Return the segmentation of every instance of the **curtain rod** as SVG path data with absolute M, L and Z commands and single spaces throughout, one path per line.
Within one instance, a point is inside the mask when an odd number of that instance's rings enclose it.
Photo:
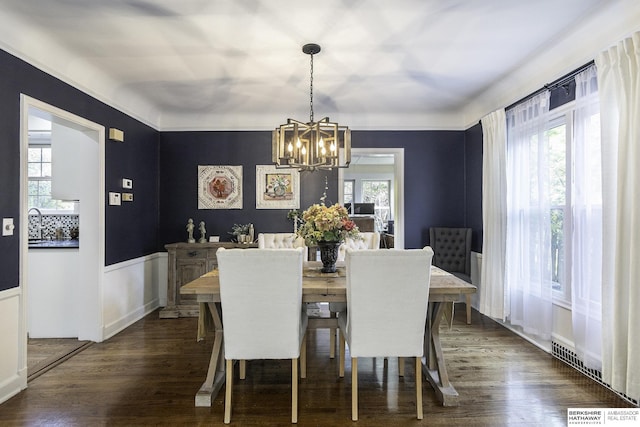
M 547 90 L 552 90 L 564 85 L 570 81 L 578 74 L 596 63 L 593 59 L 591 61 L 581 66 L 567 74 L 555 80 L 550 83 L 544 85 L 543 87 L 524 97 L 506 107 L 505 110 L 511 109 L 517 105 Z

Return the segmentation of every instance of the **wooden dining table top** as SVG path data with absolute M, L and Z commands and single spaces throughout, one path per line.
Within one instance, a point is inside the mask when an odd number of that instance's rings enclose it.
M 342 263 L 337 263 L 337 271 L 333 273 L 324 273 L 320 271 L 322 264 L 316 261 L 304 262 L 303 273 L 303 301 L 314 301 L 318 300 L 331 301 L 346 301 L 346 266 Z M 475 286 L 433 265 L 431 269 L 430 292 L 430 300 L 438 299 L 449 301 L 456 301 L 460 294 L 468 294 L 477 292 Z M 184 295 L 191 295 L 208 296 L 210 301 L 219 302 L 219 270 L 215 269 L 180 287 L 180 293 Z

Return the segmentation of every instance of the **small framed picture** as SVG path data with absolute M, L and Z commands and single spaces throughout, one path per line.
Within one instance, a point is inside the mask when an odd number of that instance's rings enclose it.
M 292 169 L 278 169 L 272 165 L 256 165 L 256 209 L 299 209 L 300 203 L 300 186 L 299 171 Z
M 230 166 L 222 165 L 218 166 L 198 165 L 198 209 L 242 209 L 242 166 Z

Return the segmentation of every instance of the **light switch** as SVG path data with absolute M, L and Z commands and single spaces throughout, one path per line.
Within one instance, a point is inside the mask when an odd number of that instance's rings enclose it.
M 122 193 L 122 201 L 126 201 L 131 202 L 133 201 L 133 193 Z
M 3 218 L 2 227 L 2 235 L 5 236 L 10 236 L 14 234 L 14 230 L 15 226 L 14 225 L 13 218 Z
M 122 188 L 125 189 L 132 189 L 133 187 L 133 183 L 131 179 L 123 178 L 122 181 Z
M 119 193 L 113 192 L 109 192 L 109 205 L 121 205 L 121 194 Z

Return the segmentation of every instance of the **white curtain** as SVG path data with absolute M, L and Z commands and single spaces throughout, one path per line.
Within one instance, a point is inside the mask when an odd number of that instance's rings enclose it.
M 507 302 L 507 319 L 512 325 L 521 327 L 523 332 L 544 348 L 550 349 L 550 342 L 552 323 L 552 287 L 550 207 L 549 147 L 547 133 L 549 105 L 549 91 L 544 91 L 507 111 L 507 228 L 505 274 L 505 282 Z
M 483 248 L 479 305 L 479 311 L 488 316 L 504 320 L 505 316 L 504 269 L 506 230 L 506 118 L 504 109 L 500 109 L 484 117 L 481 121 L 483 133 L 483 171 L 482 192 L 483 208 Z
M 635 399 L 640 399 L 640 68 L 640 32 L 597 55 L 596 60 L 601 110 L 603 172 L 603 253 L 602 314 L 603 342 L 602 367 L 603 379 L 615 389 Z
M 601 313 L 602 253 L 602 192 L 600 128 L 600 111 L 597 87 L 597 74 L 596 67 L 592 66 L 575 76 L 576 90 L 576 99 L 574 127 L 571 149 L 573 161 L 571 191 L 571 211 L 573 227 L 571 234 L 571 287 L 573 336 L 577 355 L 588 368 L 601 370 L 602 327 Z

